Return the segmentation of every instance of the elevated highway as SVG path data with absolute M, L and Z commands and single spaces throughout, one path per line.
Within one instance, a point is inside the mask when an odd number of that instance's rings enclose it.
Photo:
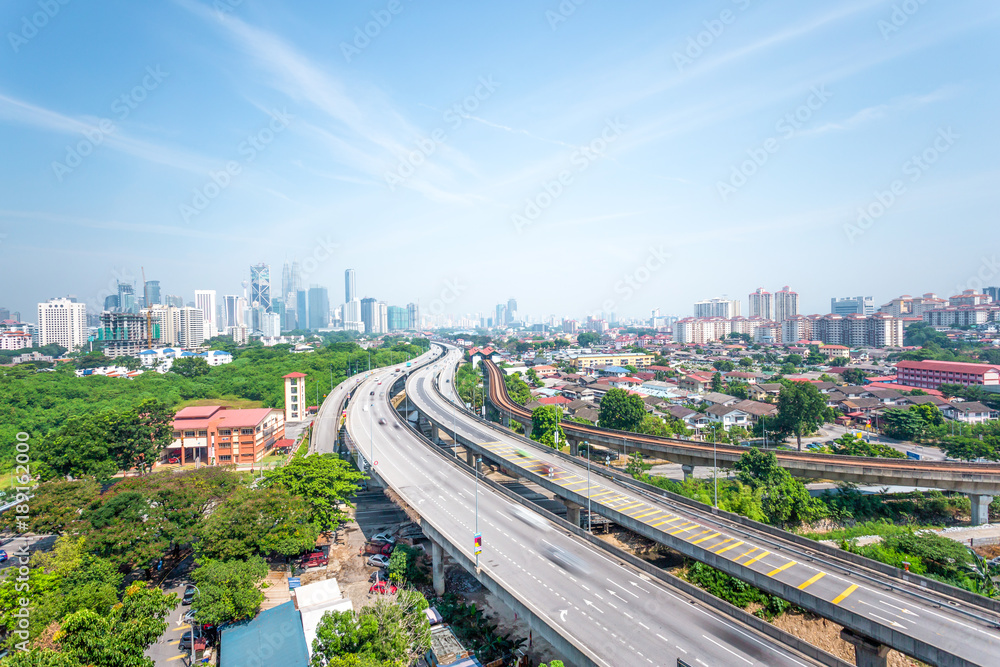
M 468 569 L 485 586 L 523 616 L 574 665 L 656 665 L 674 667 L 678 657 L 705 667 L 724 667 L 728 665 L 802 667 L 821 664 L 834 667 L 843 663 L 813 648 L 822 661 L 797 652 L 772 638 L 730 618 L 594 545 L 554 518 L 522 520 L 512 510 L 517 502 L 408 428 L 389 404 L 390 385 L 399 378 L 387 370 L 361 381 L 348 405 L 348 429 L 360 456 L 373 468 L 375 477 L 390 488 L 421 517 L 421 526 L 433 542 L 435 588 L 443 592 L 441 559 L 444 552 Z M 319 451 L 331 451 L 338 431 L 333 411 L 320 413 L 314 433 Z M 478 531 L 482 534 L 483 550 L 477 564 L 472 537 Z
M 974 524 L 988 523 L 988 507 L 994 495 L 1000 494 L 1000 464 L 989 464 L 841 456 L 782 450 L 774 450 L 781 465 L 797 477 L 849 482 L 868 485 L 909 486 L 957 491 L 969 495 L 972 501 Z M 574 453 L 581 441 L 621 451 L 640 451 L 646 457 L 664 459 L 684 465 L 688 469 L 695 466 L 714 466 L 729 467 L 746 451 L 743 447 L 638 434 L 564 421 L 562 425 Z M 484 360 L 489 379 L 488 400 L 505 420 L 515 420 L 531 432 L 531 412 L 510 399 L 500 370 L 491 360 Z
M 891 647 L 931 665 L 994 665 L 994 647 L 999 641 L 1000 603 L 851 554 L 640 484 L 625 475 L 542 446 L 483 420 L 448 402 L 454 399 L 450 377 L 461 356 L 452 351 L 441 371 L 425 368 L 413 374 L 407 383 L 410 400 L 438 429 L 449 433 L 474 456 L 481 456 L 517 476 L 528 479 L 567 502 L 571 514 L 589 506 L 597 514 L 846 627 L 848 639 L 857 643 L 860 664 L 884 664 L 884 648 Z M 440 392 L 431 377 L 439 373 Z M 861 663 L 861 655 L 873 658 L 874 662 Z

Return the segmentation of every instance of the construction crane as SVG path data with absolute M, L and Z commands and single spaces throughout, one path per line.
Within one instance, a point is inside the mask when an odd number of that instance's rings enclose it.
M 144 303 L 146 310 L 147 336 L 147 349 L 152 349 L 152 336 L 151 307 L 149 302 L 148 285 L 145 278 L 144 267 L 140 267 L 144 286 Z

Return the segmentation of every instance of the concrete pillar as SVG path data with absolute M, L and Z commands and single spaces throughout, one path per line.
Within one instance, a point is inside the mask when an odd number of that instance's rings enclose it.
M 432 423 L 431 426 L 431 440 L 435 443 L 440 443 L 440 432 L 439 428 L 436 424 Z
M 581 506 L 568 500 L 561 500 L 567 509 L 567 513 L 566 520 L 579 528 L 580 525 L 580 514 Z
M 688 464 L 682 464 L 682 469 L 685 481 L 689 479 L 693 474 L 695 466 Z
M 532 430 L 533 430 L 533 422 L 529 422 L 524 425 L 524 436 L 530 438 Z
M 476 460 L 476 455 L 474 451 L 470 449 L 466 449 L 466 458 L 467 464 L 471 467 L 475 468 L 476 463 L 475 458 Z
M 569 451 L 570 455 L 575 457 L 579 455 L 579 441 L 577 440 L 569 439 Z
M 855 664 L 859 667 L 887 667 L 887 655 L 890 649 L 888 646 L 879 644 L 867 638 L 856 635 L 847 629 L 843 629 L 840 634 L 841 638 L 855 646 Z
M 510 421 L 508 413 L 503 412 L 505 413 L 501 413 L 501 422 L 504 427 L 509 428 L 510 424 Z
M 971 502 L 971 519 L 972 525 L 984 525 L 989 523 L 989 516 L 988 512 L 990 503 L 993 501 L 993 496 L 978 494 L 969 494 Z
M 432 577 L 434 590 L 437 596 L 443 596 L 445 592 L 445 586 L 443 549 L 438 543 L 432 541 Z

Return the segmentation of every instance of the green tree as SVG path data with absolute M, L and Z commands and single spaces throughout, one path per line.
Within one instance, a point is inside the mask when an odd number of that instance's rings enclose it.
M 504 376 L 505 384 L 511 399 L 522 406 L 528 403 L 531 399 L 531 394 L 528 385 L 522 380 L 519 371 L 512 374 Z
M 577 342 L 580 347 L 591 347 L 600 342 L 600 335 L 593 332 L 585 332 L 578 333 L 577 338 Z
M 158 460 L 161 452 L 172 440 L 173 424 L 173 412 L 165 403 L 152 399 L 147 399 L 130 408 L 122 411 L 109 411 L 101 413 L 99 424 L 106 436 L 109 446 L 109 453 L 119 470 L 128 470 L 136 468 L 145 473 L 151 472 L 154 462 Z
M 202 357 L 183 357 L 173 361 L 169 371 L 186 378 L 195 378 L 210 374 L 211 368 L 206 359 Z
M 966 436 L 952 436 L 942 439 L 940 445 L 948 457 L 969 461 L 984 458 L 995 461 L 1000 459 L 1000 452 L 994 443 L 988 441 Z
M 70 524 L 78 519 L 81 508 L 89 506 L 100 494 L 100 486 L 95 481 L 87 479 L 74 481 L 55 480 L 39 484 L 35 490 L 29 508 L 28 531 L 38 534 L 62 533 Z M 13 531 L 16 525 L 14 512 L 0 513 L 0 524 L 7 530 Z
M 926 429 L 926 425 L 920 413 L 906 409 L 890 408 L 884 412 L 882 421 L 885 433 L 890 437 L 902 440 L 912 440 L 920 436 Z
M 538 387 L 542 384 L 542 380 L 538 375 L 534 368 L 528 368 L 526 375 L 527 379 L 533 386 Z
M 735 366 L 733 362 L 728 360 L 715 360 L 712 365 L 716 370 L 723 372 L 730 372 L 734 370 Z
M 774 453 L 751 448 L 742 454 L 740 459 L 734 463 L 738 481 L 750 487 L 759 499 L 761 510 L 768 524 L 792 527 L 811 522 L 823 517 L 825 513 L 822 503 L 809 495 L 808 491 L 802 483 L 791 476 L 785 469 L 780 466 Z
M 263 487 L 281 487 L 293 495 L 303 498 L 310 507 L 310 519 L 320 532 L 329 532 L 335 530 L 349 519 L 345 508 L 353 505 L 347 500 L 359 490 L 358 482 L 366 477 L 334 454 L 319 454 L 311 456 L 294 458 L 286 465 L 264 473 Z
M 560 423 L 563 415 L 561 408 L 555 404 L 536 407 L 532 412 L 532 426 L 531 439 L 550 446 L 555 446 L 557 435 L 559 444 L 564 444 L 566 440 L 562 427 Z
M 834 453 L 838 455 L 853 456 L 862 456 L 888 458 L 905 458 L 904 454 L 897 450 L 884 444 L 867 442 L 859 436 L 854 435 L 850 433 L 845 433 L 835 441 L 832 448 Z
M 617 388 L 611 388 L 601 400 L 599 410 L 599 422 L 602 427 L 633 432 L 639 428 L 646 413 L 644 404 L 640 396 Z
M 319 532 L 311 520 L 311 509 L 304 499 L 293 497 L 286 489 L 266 488 L 262 489 L 240 489 L 227 498 L 200 524 L 195 548 L 199 556 L 221 560 L 248 559 L 253 555 L 275 553 L 287 556 L 301 554 L 314 546 Z
M 720 371 L 713 374 L 711 381 L 711 388 L 713 392 L 721 392 L 723 388 L 723 381 Z
M 826 414 L 826 399 L 813 384 L 802 382 L 791 382 L 782 387 L 778 399 L 778 414 L 777 425 L 780 432 L 796 435 L 798 450 L 802 449 L 801 439 L 803 434 L 813 431 L 821 425 Z
M 862 370 L 855 368 L 847 368 L 840 374 L 842 379 L 849 385 L 863 385 L 866 375 Z
M 749 357 L 743 357 L 739 359 L 738 365 L 742 368 L 747 369 L 751 368 L 754 364 L 754 360 Z
M 258 585 L 267 576 L 268 568 L 267 563 L 259 556 L 253 556 L 247 560 L 235 560 L 224 561 L 205 559 L 200 561 L 192 576 L 198 588 L 192 604 L 199 622 L 215 625 L 252 618 L 256 615 L 264 596 Z
M 356 614 L 350 611 L 326 612 L 317 626 L 316 635 L 312 647 L 313 654 L 310 665 L 314 667 L 329 667 L 336 663 L 332 661 L 351 655 L 359 656 L 367 652 L 379 631 L 378 621 L 371 615 Z M 368 655 L 366 659 L 378 664 L 373 656 Z

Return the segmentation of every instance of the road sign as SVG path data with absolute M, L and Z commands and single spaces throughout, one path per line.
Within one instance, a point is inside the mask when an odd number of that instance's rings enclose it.
M 379 464 L 378 460 L 375 460 L 373 465 L 376 466 Z
M 475 555 L 479 555 L 482 551 L 482 538 L 481 533 L 474 533 L 474 544 L 475 548 L 474 551 Z
M 289 590 L 292 590 L 296 588 L 301 587 L 301 582 L 300 577 L 289 577 L 288 582 Z

